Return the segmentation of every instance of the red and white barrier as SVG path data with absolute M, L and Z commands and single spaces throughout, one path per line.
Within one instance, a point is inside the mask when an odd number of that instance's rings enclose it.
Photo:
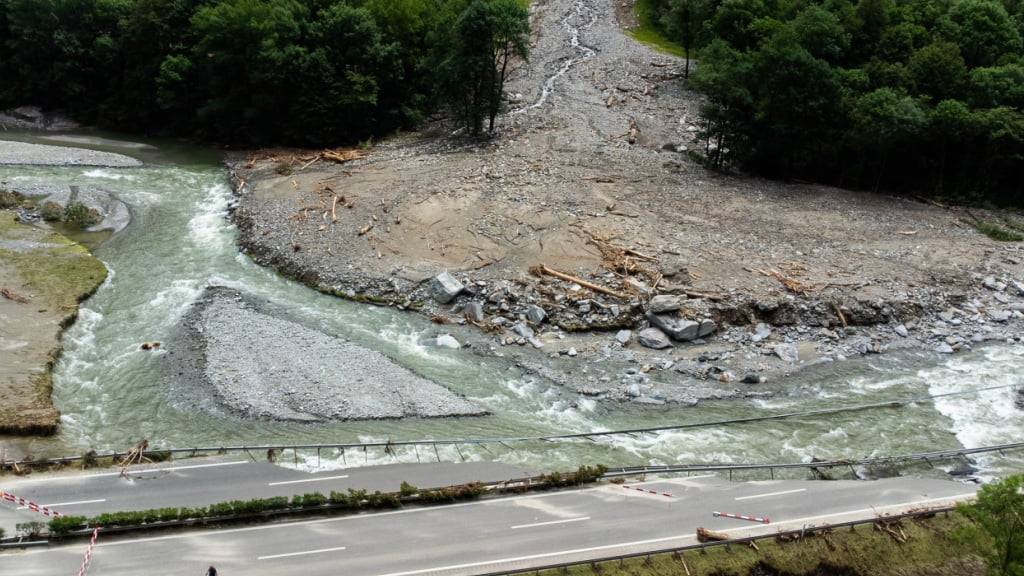
M 766 517 L 756 517 L 715 511 L 713 511 L 713 516 L 718 517 L 723 517 L 754 522 L 766 524 L 770 524 L 770 519 Z
M 78 576 L 85 576 L 92 557 L 93 550 L 95 546 L 99 531 L 99 527 L 95 527 L 93 531 L 90 542 L 77 575 Z
M 0 491 L 0 500 L 13 503 L 21 507 L 25 507 L 34 512 L 40 513 L 48 517 L 59 517 L 61 514 L 46 507 L 4 491 Z
M 623 488 L 638 491 L 655 495 L 665 496 L 670 498 L 674 496 L 670 492 L 660 492 L 643 488 L 632 486 L 622 485 Z

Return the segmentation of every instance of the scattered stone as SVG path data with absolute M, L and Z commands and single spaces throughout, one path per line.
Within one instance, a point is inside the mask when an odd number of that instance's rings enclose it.
M 148 351 L 155 350 L 161 347 L 161 342 L 146 342 L 141 345 L 141 350 Z
M 526 339 L 534 348 L 539 349 L 545 346 L 544 342 L 539 339 L 535 337 L 531 337 Z
M 1021 281 L 1012 280 L 1011 285 L 1014 289 L 1020 296 L 1024 296 L 1024 283 L 1020 282 Z
M 565 351 L 565 355 L 569 356 L 570 357 L 576 357 L 578 354 L 577 350 L 573 347 L 570 347 L 569 349 Z
M 679 341 L 691 341 L 697 338 L 700 330 L 700 324 L 696 322 L 669 315 L 648 314 L 647 316 L 650 322 L 673 339 Z
M 984 277 L 983 283 L 984 287 L 995 291 L 1000 292 L 1004 291 L 1007 287 L 1005 283 L 998 281 L 992 276 Z
M 717 329 L 717 324 L 713 321 L 709 319 L 705 319 L 700 322 L 698 333 L 698 338 L 704 338 L 714 333 Z
M 955 351 L 952 346 L 944 342 L 939 344 L 936 348 L 936 352 L 943 354 L 953 354 Z
M 799 354 L 797 348 L 791 344 L 776 344 L 773 350 L 778 357 L 784 361 L 791 363 L 796 363 L 799 359 Z
M 639 332 L 637 336 L 637 341 L 644 347 L 655 349 L 662 349 L 670 347 L 671 343 L 665 333 L 656 328 L 648 328 Z
M 534 337 L 534 333 L 533 329 L 520 322 L 513 325 L 512 330 L 518 335 L 523 338 L 529 339 Z
M 770 336 L 772 332 L 770 326 L 764 323 L 758 323 L 755 328 L 755 330 L 751 337 L 751 341 L 756 343 L 762 341 L 766 339 Z
M 747 373 L 740 382 L 747 384 L 759 384 L 764 382 L 764 377 L 760 375 L 752 373 Z
M 896 334 L 904 338 L 909 337 L 909 331 L 905 325 L 901 324 L 897 326 L 896 325 L 895 330 Z
M 627 345 L 630 341 L 632 337 L 632 331 L 628 330 L 621 330 L 616 333 L 615 338 L 616 342 L 623 346 Z
M 995 322 L 1006 322 L 1010 319 L 1012 315 L 1010 311 L 1006 310 L 989 310 L 987 313 L 990 319 Z
M 474 322 L 480 323 L 484 321 L 485 317 L 482 303 L 475 301 L 471 301 L 465 305 L 463 310 L 465 315 Z
M 442 304 L 447 304 L 463 291 L 464 285 L 448 272 L 444 272 L 434 277 L 430 284 L 430 293 L 434 300 Z
M 677 311 L 681 308 L 681 303 L 679 297 L 670 295 L 657 295 L 650 299 L 648 309 L 650 313 L 657 314 Z
M 633 398 L 641 397 L 641 392 L 639 384 L 633 383 L 627 387 L 626 392 L 627 395 Z
M 536 324 L 540 324 L 544 320 L 546 313 L 544 309 L 539 306 L 535 305 L 529 305 L 526 309 L 526 314 L 527 318 L 531 323 Z
M 461 348 L 461 344 L 450 334 L 443 334 L 436 337 L 436 346 L 440 348 L 454 349 L 456 350 Z
M 963 460 L 948 472 L 949 475 L 955 477 L 965 477 L 972 476 L 980 470 L 969 462 Z

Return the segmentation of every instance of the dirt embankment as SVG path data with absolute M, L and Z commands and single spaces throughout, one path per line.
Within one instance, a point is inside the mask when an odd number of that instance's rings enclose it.
M 493 349 L 532 343 L 550 354 L 601 358 L 625 346 L 644 374 L 652 370 L 706 380 L 760 382 L 765 374 L 785 372 L 810 363 L 912 345 L 950 353 L 984 340 L 1018 340 L 1024 315 L 1024 254 L 1019 245 L 994 242 L 976 232 L 959 211 L 901 199 L 812 185 L 782 183 L 709 172 L 687 155 L 702 146 L 695 137 L 699 97 L 683 87 L 680 60 L 651 51 L 620 32 L 613 0 L 546 0 L 533 3 L 534 37 L 531 62 L 517 70 L 509 90 L 513 109 L 501 120 L 501 134 L 486 144 L 463 143 L 440 132 L 392 139 L 367 152 L 366 157 L 339 164 L 304 153 L 264 153 L 233 164 L 239 203 L 235 214 L 243 248 L 258 261 L 338 296 L 415 307 L 456 320 L 464 314 L 493 334 Z M 643 383 L 599 379 L 579 388 L 600 395 L 643 397 Z M 464 287 L 455 300 L 442 304 L 432 296 L 431 277 L 449 270 Z M 540 265 L 586 282 L 565 281 L 550 274 L 530 274 Z M 636 346 L 638 332 L 644 345 L 674 347 L 656 351 Z
M 13 212 L 0 210 L 0 434 L 54 434 L 58 428 L 59 414 L 51 402 L 51 368 L 61 352 L 60 335 L 77 317 L 79 302 L 93 293 L 103 283 L 107 273 L 106 268 L 83 247 L 56 233 L 17 223 Z

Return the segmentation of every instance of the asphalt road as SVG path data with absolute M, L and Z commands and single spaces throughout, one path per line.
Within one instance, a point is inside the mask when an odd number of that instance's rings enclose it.
M 498 481 L 528 476 L 534 473 L 518 467 L 492 462 L 401 464 L 354 468 L 314 473 L 307 473 L 264 462 L 219 458 L 196 458 L 158 465 L 132 467 L 126 478 L 115 468 L 83 473 L 66 472 L 17 478 L 12 476 L 0 477 L 0 489 L 69 515 L 91 516 L 104 512 L 139 510 L 167 507 L 199 507 L 229 500 L 276 496 L 290 496 L 311 492 L 345 491 L 349 488 L 395 492 L 403 480 L 420 487 L 431 488 L 476 481 Z M 46 520 L 38 514 L 0 502 L 0 526 L 13 536 L 17 523 Z
M 111 576 L 200 576 L 211 563 L 225 576 L 337 575 L 366 576 L 457 576 L 692 544 L 696 527 L 703 526 L 740 535 L 864 518 L 971 497 L 977 487 L 950 481 L 902 478 L 873 481 L 780 481 L 733 483 L 714 477 L 651 481 L 642 486 L 664 494 L 650 494 L 608 483 L 586 489 L 487 500 L 440 507 L 410 508 L 393 512 L 124 539 L 100 536 L 90 573 Z M 0 573 L 33 576 L 75 573 L 85 549 L 84 541 L 72 545 L 0 554 Z M 711 516 L 716 510 L 771 518 L 768 525 Z

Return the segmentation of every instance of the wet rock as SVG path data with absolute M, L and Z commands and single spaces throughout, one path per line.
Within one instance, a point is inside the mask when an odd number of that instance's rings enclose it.
M 679 341 L 691 341 L 697 338 L 700 330 L 700 324 L 696 322 L 669 315 L 648 314 L 647 318 L 653 325 L 668 335 L 673 339 Z
M 436 337 L 436 346 L 440 348 L 455 349 L 460 349 L 461 345 L 452 335 L 448 334 L 443 334 Z
M 980 470 L 968 461 L 963 461 L 959 463 L 948 472 L 949 475 L 955 477 L 967 477 L 972 476 Z
M 1010 311 L 1004 310 L 988 310 L 987 314 L 992 321 L 1001 323 L 1006 322 L 1011 318 L 1012 314 Z
M 448 272 L 443 272 L 433 278 L 430 284 L 430 293 L 433 299 L 442 304 L 448 303 L 464 290 L 464 285 Z
M 1014 280 L 1010 283 L 1012 287 L 1016 292 L 1019 296 L 1024 296 L 1024 282 Z
M 541 349 L 545 346 L 544 342 L 539 339 L 535 337 L 526 338 L 528 343 L 532 346 L 537 349 Z
M 791 363 L 796 363 L 799 359 L 799 354 L 796 346 L 789 344 L 776 344 L 773 350 L 776 356 L 777 356 L 784 361 Z
M 671 343 L 665 333 L 656 328 L 649 328 L 639 332 L 637 336 L 637 341 L 644 347 L 655 349 L 662 349 L 670 347 Z
M 717 324 L 713 321 L 709 319 L 705 319 L 700 322 L 698 333 L 698 338 L 704 338 L 714 333 L 717 329 Z
M 621 330 L 616 333 L 615 337 L 615 341 L 623 346 L 627 345 L 630 341 L 632 337 L 632 331 L 628 330 Z
M 992 276 L 984 277 L 983 284 L 984 287 L 994 291 L 1001 292 L 1007 288 L 1006 284 L 997 280 Z
M 759 384 L 765 381 L 764 377 L 760 375 L 752 373 L 748 373 L 742 378 L 741 382 L 745 384 Z
M 758 323 L 755 328 L 754 332 L 751 336 L 751 341 L 756 343 L 762 341 L 766 339 L 770 336 L 772 332 L 770 326 L 764 323 Z
M 518 335 L 523 338 L 529 339 L 534 337 L 534 333 L 533 329 L 520 322 L 513 325 L 512 330 Z
M 941 354 L 952 354 L 956 351 L 947 343 L 943 342 L 938 345 L 935 350 Z
M 648 309 L 650 313 L 657 314 L 677 311 L 681 308 L 681 303 L 679 297 L 670 295 L 657 295 L 650 299 Z
M 475 301 L 473 301 L 466 304 L 463 310 L 465 315 L 471 320 L 478 323 L 483 322 L 485 317 L 482 303 Z
M 633 383 L 627 387 L 626 392 L 627 395 L 632 398 L 637 398 L 641 396 L 641 392 L 639 384 Z
M 544 309 L 536 305 L 529 305 L 526 309 L 526 316 L 529 321 L 534 324 L 539 324 L 544 320 L 546 313 Z
M 905 325 L 901 324 L 896 326 L 894 330 L 900 336 L 904 338 L 909 337 L 909 331 Z

